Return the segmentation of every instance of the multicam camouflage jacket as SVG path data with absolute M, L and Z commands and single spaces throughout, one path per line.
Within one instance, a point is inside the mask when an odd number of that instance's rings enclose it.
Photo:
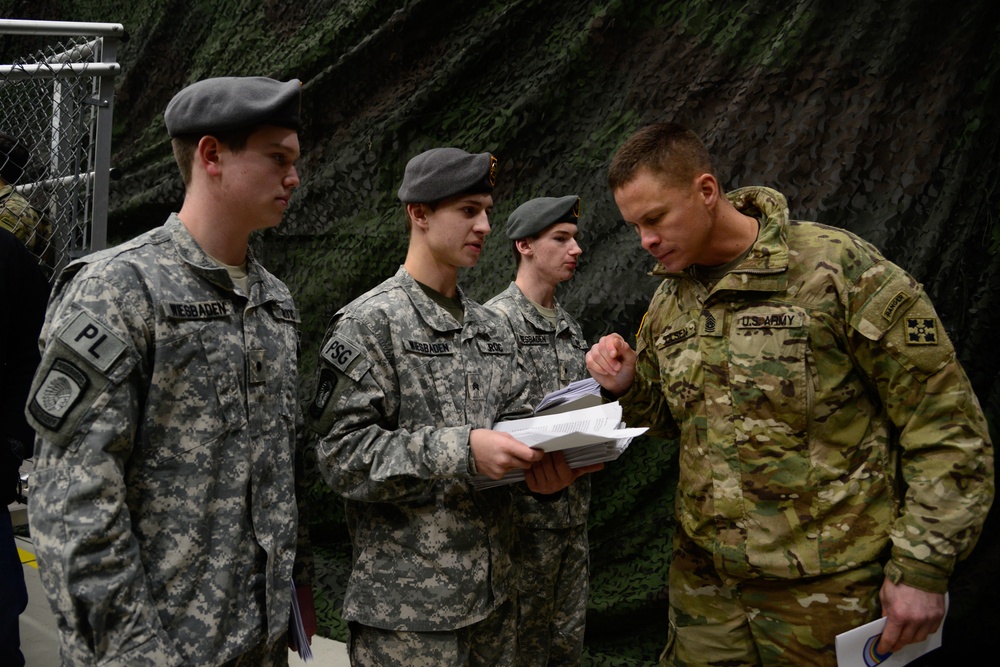
M 26 413 L 38 433 L 29 504 L 30 521 L 44 585 L 59 619 L 63 665 L 217 665 L 287 630 L 296 533 L 293 452 L 297 415 L 297 316 L 288 288 L 248 257 L 249 300 L 195 242 L 175 215 L 166 224 L 116 248 L 98 252 L 68 266 L 56 284 L 41 337 L 43 355 Z
M 709 289 L 686 273 L 668 274 L 652 300 L 637 337 L 637 381 L 622 399 L 626 422 L 679 430 L 682 444 L 676 509 L 681 528 L 713 556 L 718 572 L 735 577 L 799 578 L 848 569 L 883 557 L 891 546 L 888 577 L 926 590 L 943 591 L 956 560 L 965 556 L 976 542 L 994 493 L 992 451 L 983 414 L 934 308 L 918 283 L 861 239 L 844 231 L 813 223 L 790 221 L 785 197 L 771 189 L 753 187 L 728 194 L 737 209 L 762 221 L 759 236 L 747 259 Z
M 483 619 L 508 597 L 514 582 L 508 547 L 512 543 L 511 502 L 508 486 L 476 492 L 470 484 L 474 469 L 469 443 L 471 429 L 487 428 L 504 416 L 528 416 L 527 383 L 508 324 L 496 314 L 458 293 L 465 309 L 463 325 L 429 297 L 402 266 L 394 276 L 337 312 L 322 348 L 317 394 L 311 408 L 312 426 L 318 433 L 317 465 L 335 491 L 344 496 L 355 558 L 342 613 L 345 619 L 380 628 L 413 631 L 453 630 Z
M 2 185 L 0 189 L 0 225 L 18 237 L 36 257 L 41 257 L 51 255 L 49 247 L 52 234 L 51 225 L 43 219 L 39 212 L 31 206 L 27 200 L 10 185 Z
M 553 327 L 524 295 L 513 281 L 505 291 L 492 298 L 485 305 L 498 311 L 504 315 L 512 328 L 529 376 L 529 398 L 534 405 L 548 393 L 564 387 L 574 381 L 587 377 L 586 354 L 589 346 L 579 325 L 557 302 L 555 308 L 558 320 L 558 327 Z M 519 525 L 553 529 L 564 529 L 583 525 L 587 522 L 590 497 L 590 475 L 584 475 L 568 487 L 558 501 L 539 502 L 522 487 L 515 487 L 515 521 Z

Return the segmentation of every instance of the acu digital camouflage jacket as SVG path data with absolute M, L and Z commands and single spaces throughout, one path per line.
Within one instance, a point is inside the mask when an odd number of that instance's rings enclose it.
M 248 256 L 249 298 L 237 291 L 225 268 L 214 265 L 174 215 L 166 224 L 120 246 L 93 254 L 68 266 L 56 284 L 41 337 L 42 357 L 26 413 L 38 433 L 29 502 L 30 521 L 42 580 L 59 620 L 63 665 L 154 666 L 221 663 L 287 631 L 296 531 L 293 454 L 297 420 L 297 312 L 286 287 Z
M 477 492 L 470 483 L 474 470 L 468 438 L 472 429 L 489 427 L 505 416 L 528 416 L 527 383 L 508 324 L 497 314 L 459 294 L 465 311 L 463 325 L 429 297 L 402 266 L 394 276 L 337 312 L 321 351 L 319 385 L 311 410 L 316 431 L 318 466 L 334 490 L 345 498 L 354 556 L 342 617 L 375 627 L 408 631 L 452 630 L 480 621 L 508 598 L 514 582 L 509 552 L 512 538 L 510 489 L 505 486 Z
M 492 298 L 484 305 L 502 313 L 510 323 L 529 377 L 529 399 L 534 405 L 547 394 L 588 376 L 585 357 L 589 346 L 578 323 L 556 302 L 558 323 L 555 328 L 541 315 L 513 281 L 505 291 Z M 538 502 L 522 485 L 514 488 L 517 525 L 554 529 L 562 529 L 585 525 L 588 517 L 591 480 L 589 475 L 583 475 L 567 488 L 558 501 Z

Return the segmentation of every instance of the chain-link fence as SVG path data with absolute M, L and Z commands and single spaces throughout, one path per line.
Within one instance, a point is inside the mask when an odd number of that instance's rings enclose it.
M 106 246 L 109 179 L 113 176 L 110 165 L 114 78 L 121 70 L 116 61 L 117 45 L 126 36 L 121 24 L 9 20 L 0 18 L 0 35 L 41 36 L 47 43 L 34 53 L 14 58 L 12 64 L 0 63 L 0 226 L 14 232 L 40 260 L 51 276 L 73 259 Z

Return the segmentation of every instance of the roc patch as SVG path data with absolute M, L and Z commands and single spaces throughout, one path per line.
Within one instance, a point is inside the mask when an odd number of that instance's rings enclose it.
M 352 342 L 338 335 L 334 335 L 326 342 L 320 356 L 342 372 L 346 372 L 348 367 L 354 359 L 361 354 L 361 350 Z
M 510 351 L 503 343 L 480 339 L 477 339 L 478 346 L 480 351 L 485 354 L 506 354 Z
M 82 310 L 57 337 L 80 356 L 104 374 L 112 366 L 126 348 L 126 342 L 109 328 L 100 323 L 86 312 Z
M 89 379 L 80 369 L 70 362 L 62 359 L 56 359 L 50 368 L 44 380 L 39 386 L 28 407 L 31 413 L 37 421 L 53 431 L 58 430 L 66 415 L 84 393 L 89 385 Z
M 906 318 L 906 324 L 907 328 L 906 337 L 907 344 L 912 345 L 936 345 L 939 341 L 936 329 L 936 318 Z

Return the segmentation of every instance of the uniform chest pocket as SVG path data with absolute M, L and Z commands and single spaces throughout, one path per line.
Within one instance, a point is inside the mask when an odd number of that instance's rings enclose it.
M 808 363 L 808 315 L 804 310 L 791 307 L 760 307 L 738 311 L 731 321 L 729 343 L 730 383 L 735 409 L 753 414 L 758 423 L 770 423 L 769 429 L 781 424 L 802 433 L 806 428 L 810 389 Z
M 233 359 L 205 328 L 161 344 L 158 348 L 146 405 L 147 412 L 143 427 L 146 431 L 146 440 L 157 443 L 157 459 L 164 462 L 207 444 L 244 421 L 239 389 L 239 377 L 234 367 L 241 359 Z
M 697 335 L 697 322 L 686 316 L 669 323 L 656 339 L 654 343 L 664 397 L 677 415 L 679 410 L 687 410 L 699 402 L 702 395 L 701 376 L 701 357 Z

